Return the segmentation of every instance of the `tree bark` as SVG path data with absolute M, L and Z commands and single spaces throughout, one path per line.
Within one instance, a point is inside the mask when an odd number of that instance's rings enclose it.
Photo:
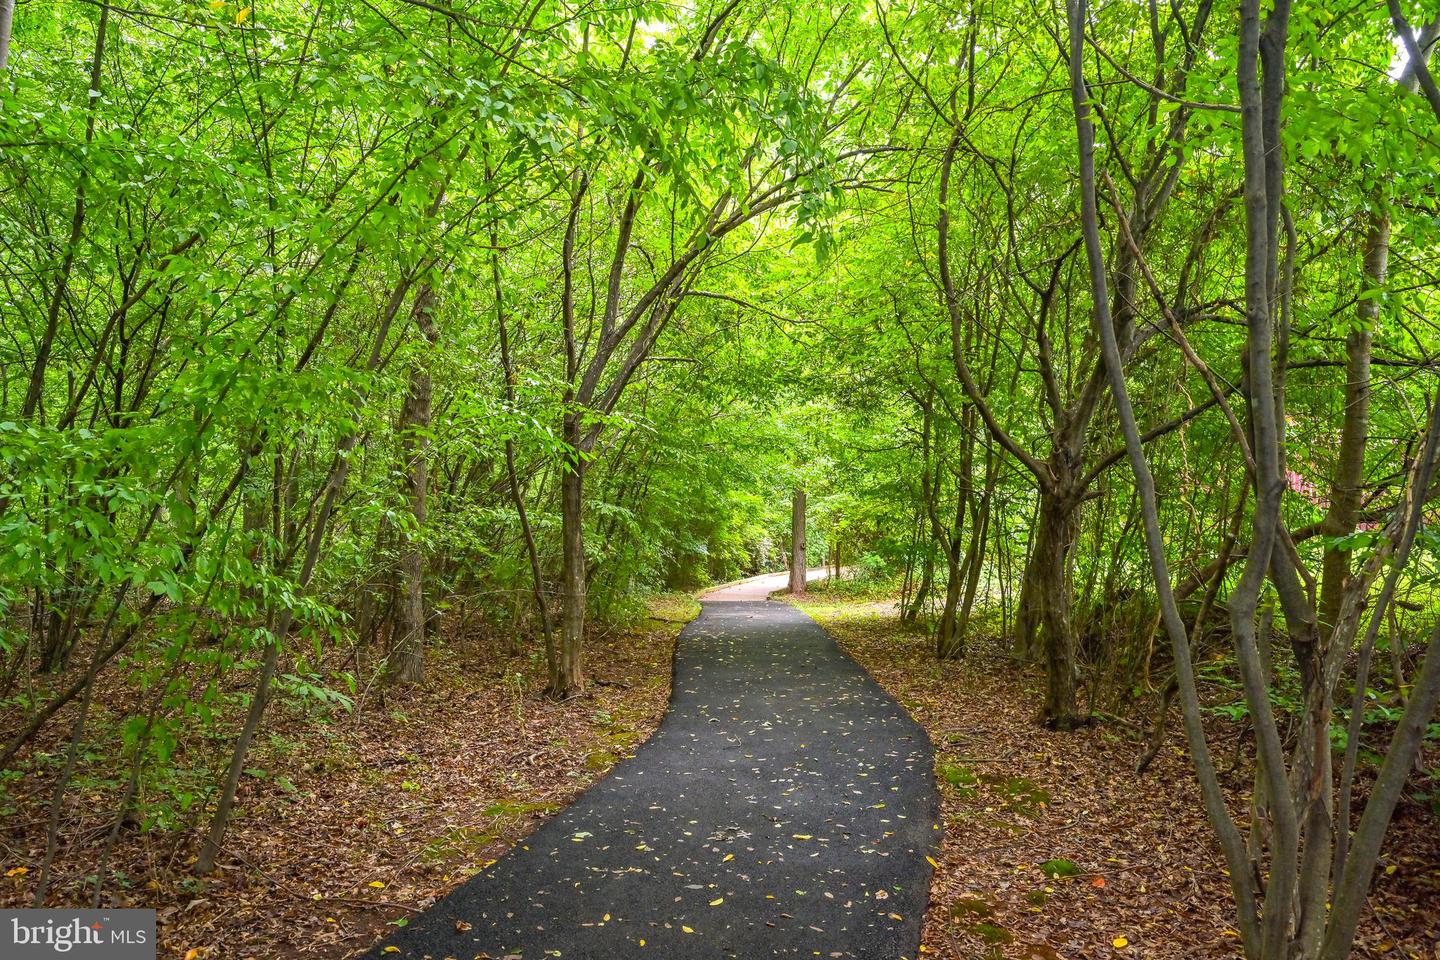
M 425 562 L 422 531 L 427 515 L 429 430 L 431 422 L 432 382 L 429 360 L 427 356 L 418 359 L 413 367 L 398 426 L 400 457 L 404 470 L 403 488 L 410 507 L 412 526 L 400 534 L 401 544 L 398 565 L 399 580 L 394 615 L 395 622 L 386 668 L 387 679 L 396 683 L 421 683 L 424 678 L 424 649 L 426 614 L 424 587 Z M 433 319 L 434 295 L 428 284 L 419 290 L 413 315 L 429 349 L 438 341 L 438 332 Z
M 8 65 L 8 60 L 12 34 L 15 0 L 0 0 L 0 70 L 6 69 Z
M 1059 730 L 1068 730 L 1083 725 L 1085 719 L 1078 709 L 1076 643 L 1071 620 L 1071 593 L 1068 569 L 1069 552 L 1078 534 L 1078 511 L 1063 499 L 1047 492 L 1042 494 L 1038 529 L 1028 575 L 1032 586 L 1031 600 L 1039 605 L 1040 643 L 1043 653 L 1047 682 L 1043 718 L 1048 725 Z
M 1344 537 L 1355 532 L 1358 519 L 1369 429 L 1370 367 L 1374 330 L 1380 314 L 1380 301 L 1377 295 L 1385 283 L 1387 275 L 1390 223 L 1388 215 L 1376 214 L 1371 216 L 1365 239 L 1361 290 L 1356 312 L 1356 324 L 1347 337 L 1346 346 L 1347 356 L 1342 433 L 1324 526 L 1325 536 Z M 1322 583 L 1319 615 L 1323 627 L 1334 627 L 1339 614 L 1344 586 L 1350 575 L 1350 551 L 1331 545 L 1326 548 L 1322 563 Z
M 797 487 L 793 492 L 792 509 L 791 552 L 788 589 L 791 594 L 804 594 L 806 590 L 807 561 L 806 552 L 806 490 L 802 487 Z
M 986 444 L 985 487 L 977 501 L 971 507 L 970 537 L 965 560 L 965 588 L 957 620 L 957 631 L 962 638 L 967 634 L 968 624 L 977 594 L 984 567 L 986 547 L 989 534 L 991 510 L 996 483 L 999 458 L 993 446 Z
M 561 476 L 562 549 L 562 617 L 559 650 L 551 673 L 549 691 L 552 696 L 559 698 L 573 697 L 583 691 L 583 633 L 586 613 L 587 591 L 583 528 L 584 479 L 585 467 L 582 451 L 581 425 L 577 414 L 566 415 L 564 426 L 565 441 L 571 446 Z
M 942 661 L 960 659 L 964 654 L 964 638 L 959 629 L 959 608 L 965 585 L 963 566 L 963 552 L 962 530 L 965 507 L 965 500 L 963 494 L 957 500 L 955 521 L 947 539 L 945 552 L 947 568 L 946 595 L 936 635 L 936 658 Z

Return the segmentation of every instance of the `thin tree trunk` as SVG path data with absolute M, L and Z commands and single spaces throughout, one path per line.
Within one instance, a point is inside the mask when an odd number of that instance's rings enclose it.
M 955 521 L 948 535 L 945 554 L 947 570 L 946 592 L 944 604 L 937 630 L 935 651 L 937 659 L 942 661 L 959 659 L 964 656 L 965 648 L 964 638 L 959 629 L 959 607 L 964 588 L 962 527 L 966 506 L 963 491 L 957 499 Z
M 424 590 L 425 563 L 422 531 L 426 519 L 428 491 L 428 433 L 431 421 L 432 383 L 428 355 L 417 360 L 411 372 L 409 384 L 398 425 L 400 457 L 404 472 L 403 489 L 411 511 L 411 528 L 400 531 L 399 580 L 394 614 L 395 624 L 386 666 L 387 679 L 397 683 L 421 683 L 424 678 L 424 644 L 427 615 Z M 439 338 L 433 317 L 434 295 L 429 285 L 422 285 L 417 293 L 413 317 L 429 348 L 433 348 Z
M 1082 217 L 1095 321 L 1100 338 L 1102 359 L 1139 493 L 1147 549 L 1165 626 L 1171 640 L 1186 734 L 1206 811 L 1224 850 L 1239 913 L 1239 927 L 1246 953 L 1253 956 L 1259 947 L 1258 910 L 1243 838 L 1229 813 L 1207 743 L 1193 669 L 1189 640 L 1171 585 L 1154 484 L 1128 392 L 1115 326 L 1109 311 L 1109 295 L 1095 190 L 1094 129 L 1090 116 L 1090 94 L 1084 78 L 1085 31 L 1088 15 L 1086 0 L 1068 0 L 1068 16 L 1072 102 L 1076 120 L 1080 174 Z
M 76 255 L 85 224 L 89 158 L 82 155 L 81 168 L 76 181 L 72 218 L 60 268 L 48 306 L 46 324 L 37 352 L 21 414 L 25 419 L 39 411 L 43 397 L 46 373 L 56 334 L 62 306 L 66 297 Z M 103 62 L 111 4 L 104 2 L 101 6 L 90 70 L 86 104 L 87 117 L 84 141 L 87 148 L 93 142 L 95 131 L 95 117 L 101 86 Z M 7 53 L 11 13 L 5 24 Z M 9 5 L 14 0 L 0 0 Z
M 1436 622 L 1428 641 L 1426 655 L 1406 708 L 1394 731 L 1364 812 L 1354 834 L 1345 868 L 1338 882 L 1332 916 L 1320 954 L 1322 960 L 1344 960 L 1350 955 L 1356 930 L 1367 896 L 1385 834 L 1428 727 L 1440 701 L 1440 621 Z
M 281 613 L 268 641 L 265 656 L 243 727 L 237 739 L 210 828 L 194 869 L 197 874 L 204 875 L 212 871 L 220 852 L 250 744 L 262 718 L 270 695 L 270 685 L 293 620 L 294 608 L 288 605 Z M 312 530 L 296 585 L 298 594 L 303 594 L 310 584 L 336 503 L 345 486 L 352 463 L 351 455 L 362 437 L 356 421 L 351 431 L 338 443 L 319 508 L 314 517 Z M 380 367 L 384 348 L 392 323 L 410 289 L 411 279 L 404 279 L 392 291 L 371 344 L 365 370 L 373 371 Z M 279 510 L 272 508 L 272 526 L 279 523 Z M 418 296 L 414 304 L 417 310 L 425 305 Z M 293 542 L 294 534 L 286 533 L 286 539 Z M 286 558 L 293 558 L 293 549 Z M 358 409 L 353 417 L 358 421 Z
M 1348 875 L 1351 836 L 1349 830 L 1355 773 L 1361 744 L 1370 665 L 1376 641 L 1387 614 L 1393 618 L 1395 593 L 1401 574 L 1405 569 L 1424 515 L 1424 491 L 1428 489 L 1434 473 L 1440 446 L 1440 394 L 1432 398 L 1431 422 L 1421 453 L 1413 466 L 1408 490 L 1409 504 L 1404 504 L 1404 521 L 1399 531 L 1389 568 L 1379 595 L 1369 613 L 1370 619 L 1357 658 L 1353 695 L 1341 772 L 1336 831 L 1334 871 L 1339 881 Z M 1369 879 L 1367 870 L 1362 891 L 1368 890 Z M 1342 912 L 1335 915 L 1347 923 Z M 1403 708 L 1408 711 L 1410 704 L 1407 699 Z M 1345 895 L 1343 890 L 1336 893 L 1341 897 Z
M 516 509 L 531 573 L 532 592 L 536 613 L 540 623 L 547 662 L 547 675 L 554 677 L 558 671 L 559 656 L 538 548 L 518 474 L 514 437 L 507 435 L 505 443 L 506 473 L 510 494 Z M 491 273 L 506 401 L 513 409 L 516 404 L 516 376 L 510 341 L 499 256 L 499 238 L 497 228 L 492 225 L 490 233 L 491 247 Z M 487 182 L 490 176 L 487 162 Z
M 1358 519 L 1369 429 L 1370 366 L 1374 329 L 1379 319 L 1380 301 L 1378 294 L 1386 282 L 1388 259 L 1390 224 L 1388 215 L 1373 214 L 1365 236 L 1361 289 L 1357 307 L 1357 322 L 1348 335 L 1346 345 L 1347 355 L 1343 421 L 1340 444 L 1324 525 L 1324 534 L 1335 539 L 1354 533 Z M 1334 627 L 1339 614 L 1344 587 L 1350 573 L 1350 551 L 1332 544 L 1326 547 L 1323 559 L 1319 618 L 1324 627 Z
M 972 509 L 970 539 L 965 561 L 966 577 L 965 591 L 957 620 L 957 632 L 963 637 L 967 634 L 969 620 L 973 609 L 984 567 L 990 527 L 991 512 L 996 483 L 999 460 L 992 445 L 987 443 L 986 460 L 985 487 L 978 502 Z

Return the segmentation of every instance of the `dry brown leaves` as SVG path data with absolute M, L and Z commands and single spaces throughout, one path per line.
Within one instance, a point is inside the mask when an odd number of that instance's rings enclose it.
M 668 702 L 676 623 L 651 621 L 642 629 L 594 637 L 586 651 L 592 685 L 584 696 L 560 704 L 544 697 L 541 658 L 504 656 L 493 637 L 463 636 L 429 652 L 425 686 L 370 694 L 359 711 L 321 723 L 272 709 L 249 761 L 267 777 L 245 777 L 218 873 L 201 881 L 192 876 L 196 832 L 123 833 L 111 859 L 107 904 L 158 908 L 161 957 L 218 958 L 342 957 L 358 952 L 496 858 L 600 777 L 653 732 Z M 113 784 L 72 796 L 65 809 L 62 846 L 49 905 L 90 906 L 90 876 L 123 784 L 123 771 Z M 41 772 L 11 785 L 16 811 L 0 834 L 0 905 L 28 906 L 42 853 L 52 776 Z M 135 694 L 119 682 L 99 689 L 99 714 L 114 712 Z M 63 721 L 41 749 L 58 750 Z M 276 786 L 282 776 L 294 791 Z
M 1133 773 L 1139 748 L 1130 730 L 1108 723 L 1071 733 L 1050 732 L 1035 721 L 1042 680 L 1017 670 L 1012 661 L 979 650 L 957 665 L 942 667 L 933 660 L 927 635 L 904 627 L 886 605 L 807 603 L 803 606 L 926 728 L 936 748 L 945 836 L 934 877 L 924 933 L 924 955 L 950 960 L 982 957 L 1027 960 L 1139 957 L 1157 960 L 1237 957 L 1240 953 L 1223 861 L 1206 821 L 1186 755 L 1176 733 L 1146 775 Z M 1356 951 L 1357 958 L 1440 958 L 1440 836 L 1435 817 L 1414 803 L 1398 811 Z M 1212 739 L 1228 765 L 1235 733 L 1217 728 Z M 1244 770 L 1231 773 L 1238 796 Z

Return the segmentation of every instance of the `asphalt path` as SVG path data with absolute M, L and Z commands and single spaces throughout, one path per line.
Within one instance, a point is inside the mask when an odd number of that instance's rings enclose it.
M 804 957 L 915 960 L 931 871 L 928 859 L 938 838 L 932 750 L 924 732 L 812 619 L 788 604 L 764 600 L 769 591 L 784 587 L 784 575 L 734 584 L 704 598 L 701 616 L 683 629 L 676 648 L 672 701 L 658 731 L 628 760 L 507 854 L 366 954 L 375 960 L 498 958 L 596 960 Z

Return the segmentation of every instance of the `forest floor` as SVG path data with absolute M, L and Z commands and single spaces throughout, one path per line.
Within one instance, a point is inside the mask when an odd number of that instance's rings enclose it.
M 507 657 L 489 631 L 456 632 L 430 652 L 428 684 L 369 698 L 356 713 L 321 716 L 274 706 L 253 753 L 219 873 L 202 881 L 192 877 L 195 824 L 127 825 L 109 859 L 104 903 L 159 908 L 162 958 L 338 958 L 356 954 L 494 860 L 596 781 L 651 734 L 668 706 L 674 636 L 698 608 L 689 598 L 670 597 L 652 605 L 651 616 L 633 629 L 595 633 L 586 652 L 596 684 L 580 699 L 559 704 L 543 698 L 540 657 Z M 925 957 L 961 958 L 1208 960 L 1239 955 L 1223 864 L 1201 810 L 1185 754 L 1176 736 L 1143 777 L 1132 773 L 1139 747 L 1133 730 L 1114 722 L 1060 735 L 1034 722 L 1041 681 L 975 638 L 967 660 L 943 667 L 934 661 L 925 632 L 900 623 L 892 604 L 849 601 L 816 591 L 800 604 L 916 718 L 934 742 L 945 832 L 924 929 Z M 1440 948 L 1440 817 L 1412 796 L 1399 808 L 1354 956 L 1368 960 L 1437 960 Z M 28 907 L 45 844 L 46 809 L 68 726 L 64 713 L 19 775 L 0 784 L 0 907 Z M 79 840 L 60 849 L 49 905 L 89 905 L 96 862 L 126 775 L 121 764 L 112 776 L 79 782 L 63 812 L 62 836 Z M 123 676 L 113 672 L 96 688 L 96 730 L 136 695 Z M 220 736 L 204 758 L 177 757 L 211 783 L 230 740 Z M 86 763 L 120 752 L 119 743 L 87 743 Z M 1239 732 L 1214 716 L 1213 742 L 1234 744 Z M 1237 795 L 1246 784 L 1243 761 L 1226 774 Z
M 1140 747 L 1132 730 L 1107 722 L 1073 733 L 1049 732 L 1035 721 L 1043 683 L 973 637 L 967 659 L 943 667 L 934 660 L 926 632 L 901 622 L 892 603 L 850 601 L 814 594 L 798 603 L 915 716 L 934 743 L 945 833 L 924 930 L 924 954 L 944 960 L 1040 960 L 1142 957 L 1146 960 L 1207 960 L 1240 956 L 1222 855 L 1212 838 L 1177 730 L 1146 775 L 1133 773 Z M 1440 959 L 1440 818 L 1412 798 L 1398 809 L 1354 956 L 1382 960 Z M 1240 734 L 1216 717 L 1211 742 L 1236 743 Z M 1245 770 L 1228 771 L 1229 786 L 1239 795 Z
M 543 697 L 543 656 L 506 657 L 493 634 L 474 630 L 450 636 L 427 654 L 427 683 L 367 699 L 360 710 L 322 718 L 274 705 L 252 753 L 218 872 L 202 881 L 191 874 L 196 831 L 179 828 L 123 831 L 110 859 L 104 904 L 158 908 L 160 956 L 180 960 L 251 958 L 338 958 L 357 953 L 498 857 L 593 783 L 653 732 L 669 701 L 672 651 L 681 626 L 699 612 L 689 597 L 669 596 L 651 601 L 650 617 L 631 629 L 595 633 L 586 649 L 592 684 L 584 696 L 560 704 Z M 68 724 L 56 723 L 26 775 L 2 785 L 4 827 L 0 831 L 0 907 L 28 907 L 45 846 L 47 811 L 55 765 Z M 48 905 L 90 906 L 96 862 L 125 778 L 123 765 L 115 777 L 78 786 L 64 810 L 62 836 L 81 841 L 60 851 Z M 122 677 L 112 676 L 97 689 L 95 715 L 102 718 L 135 694 Z M 95 752 L 117 748 L 97 742 Z

